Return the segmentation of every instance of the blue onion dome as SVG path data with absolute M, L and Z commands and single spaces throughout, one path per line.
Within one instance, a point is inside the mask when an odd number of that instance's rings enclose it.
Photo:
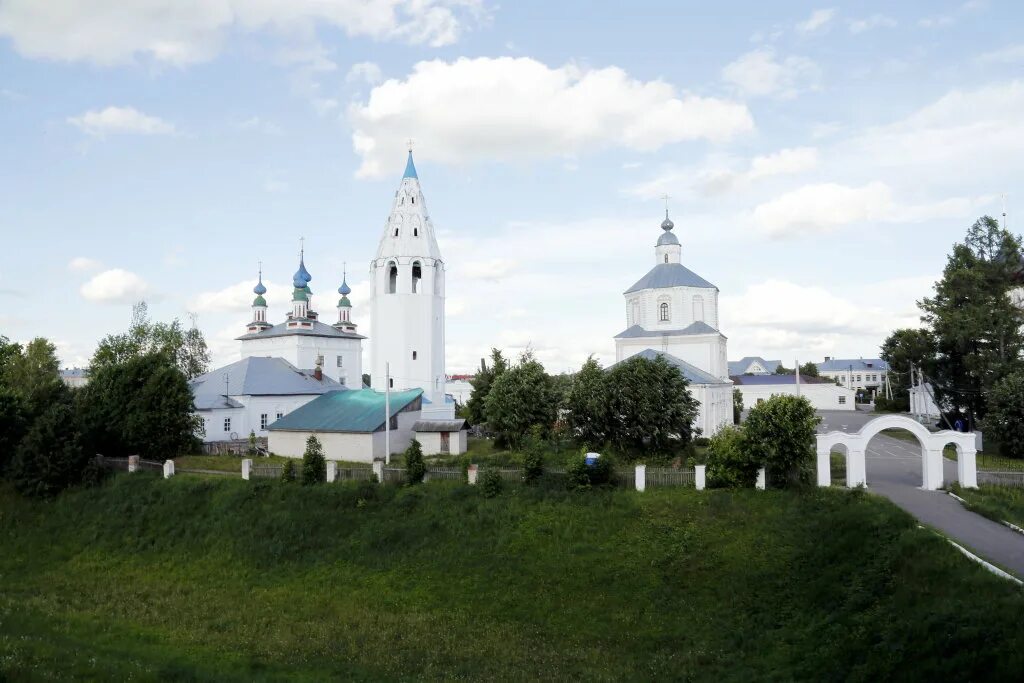
M 257 285 L 254 287 L 253 292 L 259 296 L 261 296 L 267 292 L 267 288 L 263 285 L 261 275 Z
M 340 294 L 344 297 L 351 293 L 351 288 L 347 284 L 346 279 L 343 279 L 343 284 L 339 287 L 338 292 Z
M 304 289 L 306 286 L 306 280 L 302 276 L 301 271 L 297 271 L 293 277 L 293 287 L 296 289 Z
M 660 235 L 657 241 L 657 246 L 672 245 L 678 245 L 680 244 L 677 237 L 671 232 L 667 231 Z
M 666 215 L 665 219 L 661 224 L 661 228 L 666 231 L 670 231 L 674 228 L 674 224 L 668 216 L 668 212 L 666 210 Z
M 262 295 L 263 294 L 258 294 L 254 300 L 252 305 L 255 307 L 266 307 L 267 305 L 266 301 Z
M 300 256 L 300 261 L 299 270 L 297 274 L 301 274 L 302 277 L 307 284 L 312 279 L 304 264 L 304 256 Z

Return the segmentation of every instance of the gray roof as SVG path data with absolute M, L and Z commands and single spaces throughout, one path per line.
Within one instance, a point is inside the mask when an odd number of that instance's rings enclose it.
M 682 265 L 677 263 L 663 263 L 657 265 L 625 292 L 629 293 L 642 290 L 684 286 L 691 287 L 717 289 L 714 285 L 705 280 Z
M 312 321 L 312 326 L 308 328 L 287 328 L 287 321 L 259 332 L 248 333 L 235 339 L 244 340 L 295 335 L 326 337 L 335 337 L 357 339 L 366 339 L 361 335 L 350 332 L 345 332 L 319 321 Z
M 88 376 L 88 369 L 75 367 L 73 368 L 65 368 L 60 370 L 59 373 L 62 378 L 82 378 Z
M 657 246 L 670 245 L 680 245 L 678 238 L 671 232 L 667 231 L 660 235 L 657 241 Z
M 630 358 L 638 356 L 651 360 L 659 356 L 663 357 L 668 363 L 676 367 L 685 378 L 692 384 L 731 384 L 730 380 L 716 377 L 700 369 L 695 366 L 668 353 L 648 348 L 620 362 L 624 362 Z M 617 363 L 612 365 L 609 369 L 619 364 Z
M 413 432 L 451 432 L 460 431 L 466 428 L 466 420 L 462 419 L 455 419 L 451 420 L 421 420 L 416 422 L 413 426 Z
M 344 385 L 325 375 L 319 381 L 309 372 L 300 370 L 282 358 L 272 357 L 249 357 L 192 379 L 189 383 L 192 391 L 195 405 L 198 410 L 227 407 L 238 407 L 242 405 L 225 405 L 225 390 L 234 396 L 251 395 L 319 395 L 331 390 L 344 389 Z
M 750 365 L 754 362 L 758 362 L 770 373 L 774 373 L 775 369 L 781 364 L 781 360 L 766 360 L 760 357 L 745 357 L 738 361 L 729 361 L 728 363 L 730 376 L 745 374 Z
M 887 363 L 881 359 L 862 359 L 830 359 L 816 365 L 819 371 L 847 371 L 851 369 L 856 372 L 870 371 L 887 371 L 889 368 Z
M 730 377 L 735 384 L 750 386 L 796 385 L 796 375 L 740 375 Z M 834 385 L 833 381 L 828 379 L 811 377 L 806 375 L 800 375 L 800 384 L 827 384 Z
M 638 325 L 633 325 L 614 337 L 617 338 L 638 338 L 658 336 L 673 336 L 688 335 L 711 334 L 720 334 L 720 332 L 703 321 L 696 321 L 685 328 L 668 330 L 647 330 Z

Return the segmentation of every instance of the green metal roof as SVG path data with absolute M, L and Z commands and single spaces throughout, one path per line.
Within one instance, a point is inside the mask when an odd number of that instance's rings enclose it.
M 347 296 L 342 296 L 339 300 L 338 307 L 351 307 L 351 303 Z
M 253 306 L 259 306 L 266 307 L 267 305 L 266 301 L 262 295 L 257 295 L 253 302 Z
M 293 292 L 293 301 L 308 301 L 307 295 L 303 289 L 296 288 Z
M 384 428 L 385 394 L 371 389 L 356 390 L 339 390 L 326 393 L 272 423 L 268 429 L 274 431 L 350 432 L 369 433 Z M 390 412 L 393 417 L 422 396 L 422 388 L 390 393 Z

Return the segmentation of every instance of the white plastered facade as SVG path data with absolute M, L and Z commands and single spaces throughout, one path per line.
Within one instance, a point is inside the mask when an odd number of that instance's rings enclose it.
M 301 458 L 305 450 L 307 439 L 314 434 L 321 443 L 326 459 L 372 463 L 374 459 L 385 460 L 386 436 L 383 430 L 372 432 L 348 432 L 292 431 L 274 430 L 269 433 L 268 447 L 271 452 L 279 455 L 296 458 Z M 413 437 L 413 426 L 420 417 L 419 410 L 397 413 L 397 428 L 390 431 L 390 446 L 393 453 L 404 451 L 409 445 Z
M 319 358 L 323 358 L 323 373 L 352 389 L 360 389 L 362 385 L 362 339 L 341 337 L 323 337 L 311 335 L 293 334 L 265 338 L 245 339 L 241 341 L 241 358 L 258 356 L 283 358 L 296 367 L 302 369 L 314 369 Z
M 784 395 L 799 395 L 808 399 L 816 410 L 850 411 L 856 410 L 855 401 L 856 391 L 829 383 L 801 384 L 798 390 L 795 384 L 769 384 L 747 385 L 741 383 L 734 386 L 742 392 L 744 408 L 754 407 L 759 402 L 767 400 L 773 396 Z M 737 378 L 738 383 L 743 378 Z

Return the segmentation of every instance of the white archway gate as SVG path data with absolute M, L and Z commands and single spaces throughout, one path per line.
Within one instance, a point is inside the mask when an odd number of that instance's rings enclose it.
M 886 429 L 901 428 L 913 433 L 922 446 L 922 489 L 935 490 L 943 486 L 943 449 L 948 444 L 953 444 L 957 451 L 957 472 L 960 485 L 967 488 L 977 488 L 976 457 L 976 443 L 974 434 L 946 430 L 932 433 L 919 423 L 907 417 L 898 415 L 887 415 L 871 420 L 856 433 L 848 433 L 835 431 L 817 435 L 817 477 L 819 486 L 831 486 L 831 468 L 830 457 L 833 447 L 843 445 L 846 449 L 846 479 L 848 487 L 866 486 L 866 451 L 869 441 L 880 432 Z

